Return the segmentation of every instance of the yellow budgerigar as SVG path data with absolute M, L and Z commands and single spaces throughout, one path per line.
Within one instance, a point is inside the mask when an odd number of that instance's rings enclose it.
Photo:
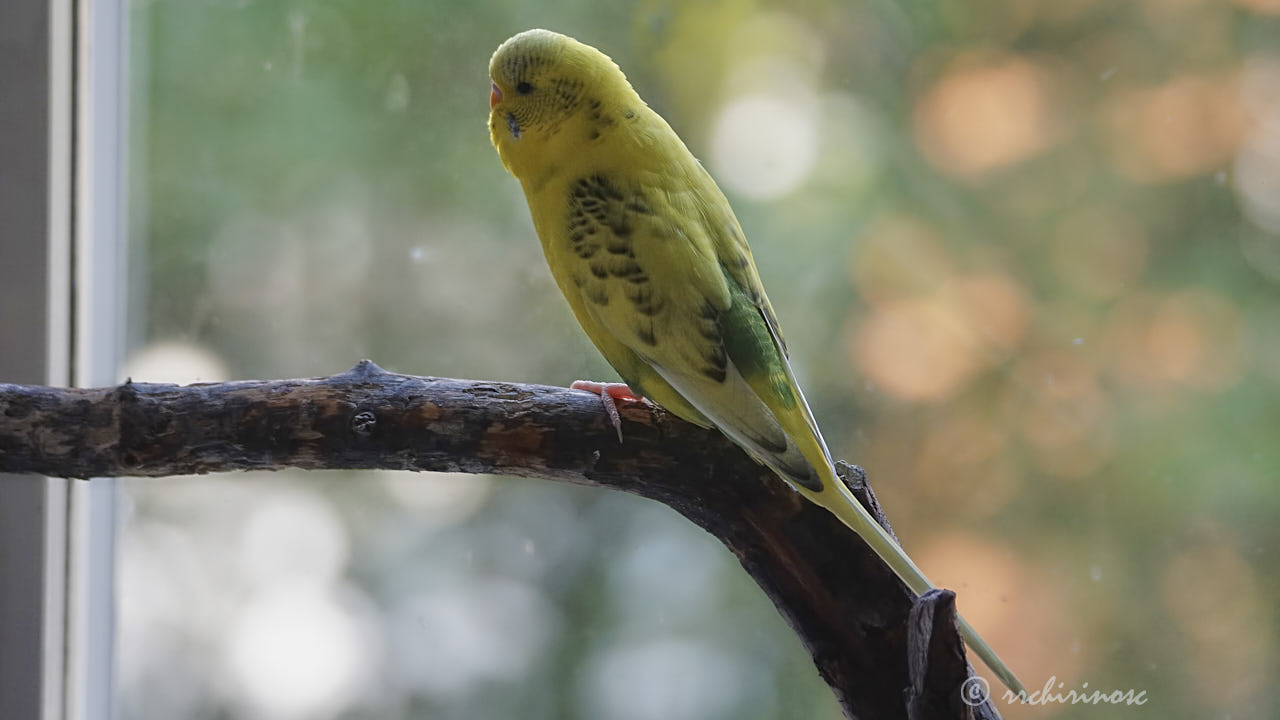
M 865 511 L 836 476 L 828 450 L 787 361 L 787 351 L 743 233 L 723 193 L 669 125 L 640 98 L 611 59 L 593 47 L 549 30 L 528 30 L 505 41 L 491 57 L 490 135 L 505 167 L 521 182 L 549 267 L 581 326 L 626 384 L 575 383 L 600 394 L 617 426 L 614 398 L 645 397 L 697 426 L 715 427 L 861 536 L 914 592 L 923 593 L 933 586 L 887 532 Z M 960 621 L 964 639 L 1012 691 L 1022 689 L 1015 676 L 967 623 Z

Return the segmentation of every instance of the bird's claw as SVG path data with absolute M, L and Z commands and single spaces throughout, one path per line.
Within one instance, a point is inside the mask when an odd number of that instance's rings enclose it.
M 634 392 L 624 383 L 604 383 L 582 380 L 573 382 L 570 386 L 571 389 L 588 391 L 599 395 L 605 411 L 612 425 L 616 431 L 619 443 L 623 443 L 623 434 L 620 414 L 617 407 L 617 401 L 644 402 L 644 398 Z

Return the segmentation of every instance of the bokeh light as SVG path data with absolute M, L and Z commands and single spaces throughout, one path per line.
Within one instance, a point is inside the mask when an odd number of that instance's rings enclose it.
M 1112 161 L 1127 177 L 1140 182 L 1164 182 L 1222 170 L 1234 154 L 1241 139 L 1245 123 L 1239 101 L 1238 78 L 1233 74 L 1184 74 L 1159 85 L 1127 88 L 1117 91 L 1103 111 L 1103 121 L 1109 138 Z
M 996 170 L 1025 160 L 1044 150 L 1062 130 L 1059 126 L 1063 115 L 1062 98 L 1052 96 L 1047 72 L 1026 57 L 959 59 L 920 97 L 913 119 L 917 141 L 926 157 L 940 171 L 959 178 L 976 179 Z
M 434 588 L 401 599 L 391 613 L 395 662 L 393 677 L 406 688 L 446 698 L 478 693 L 486 684 L 500 680 L 513 681 L 530 673 L 559 631 L 559 614 L 540 590 L 525 583 L 497 577 L 462 577 L 438 578 Z
M 140 382 L 186 384 L 197 382 L 219 382 L 228 379 L 228 370 L 222 360 L 207 347 L 180 340 L 161 340 L 140 348 L 124 361 L 121 376 Z
M 957 609 L 989 642 L 996 643 L 1005 659 L 1015 663 L 1021 673 L 1040 679 L 1034 688 L 1052 676 L 1071 684 L 1082 669 L 1089 666 L 1091 653 L 1071 631 L 1072 621 L 1062 622 L 1073 615 L 1069 585 L 1059 575 L 1062 569 L 1055 567 L 1030 567 L 1019 564 L 1007 547 L 970 533 L 953 531 L 937 533 L 927 545 L 913 550 L 921 567 L 934 582 L 957 591 Z M 1017 708 L 1001 703 L 1001 711 L 1018 712 Z
M 733 100 L 727 104 L 716 123 L 712 148 L 713 169 L 725 178 L 729 188 L 755 200 L 768 200 L 782 196 L 796 190 L 813 169 L 819 147 L 818 120 L 812 99 L 805 102 L 783 96 L 750 95 Z
M 1243 202 L 1245 214 L 1260 228 L 1270 235 L 1273 243 L 1280 232 L 1280 122 L 1280 55 L 1253 57 L 1246 61 L 1240 86 L 1240 99 L 1250 117 L 1252 127 L 1248 130 L 1235 159 L 1234 182 Z
M 947 397 L 980 370 L 1002 361 L 1021 338 L 1027 323 L 1024 292 L 1006 277 L 974 275 L 947 283 L 926 296 L 884 304 L 873 309 L 869 318 L 853 332 L 852 352 L 860 369 L 867 377 L 895 395 L 912 400 L 937 400 Z
M 743 660 L 715 647 L 678 637 L 653 637 L 612 647 L 591 662 L 587 683 L 582 690 L 582 715 L 589 717 L 608 717 L 623 720 L 696 720 L 702 718 L 730 717 L 734 696 L 741 694 L 752 680 L 749 667 Z
M 1254 571 L 1235 549 L 1219 541 L 1189 549 L 1169 559 L 1163 570 L 1161 587 L 1164 604 L 1180 635 L 1179 639 L 1192 661 L 1186 678 L 1195 692 L 1228 706 L 1249 707 L 1248 699 L 1272 680 L 1277 648 L 1274 634 L 1257 631 L 1268 624 L 1268 614 Z M 1207 614 L 1217 619 L 1212 623 L 1203 622 Z
M 258 717 L 291 720 L 303 718 L 330 718 L 340 716 L 367 689 L 376 671 L 380 651 L 371 627 L 372 611 L 353 588 L 328 588 L 301 581 L 283 581 L 252 597 L 241 614 L 231 619 L 226 651 L 227 677 L 246 706 L 243 711 Z

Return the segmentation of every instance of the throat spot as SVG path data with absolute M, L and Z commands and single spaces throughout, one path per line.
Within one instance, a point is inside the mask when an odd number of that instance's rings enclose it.
M 519 124 L 512 113 L 507 113 L 506 119 L 507 125 L 514 139 L 519 139 L 521 133 L 521 129 Z

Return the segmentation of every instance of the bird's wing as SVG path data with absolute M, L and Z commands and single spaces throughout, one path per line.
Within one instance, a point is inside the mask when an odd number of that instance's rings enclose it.
M 727 200 L 716 188 L 705 201 L 708 206 L 706 213 L 710 226 L 716 231 L 712 233 L 717 255 L 727 275 L 741 288 L 748 299 L 757 308 L 784 357 L 788 357 L 789 353 L 773 309 L 766 295 L 749 247 L 742 230 L 730 209 Z M 708 175 L 706 181 L 712 182 Z
M 757 362 L 763 366 L 757 376 L 760 380 L 752 383 L 759 397 L 768 405 L 788 434 L 798 443 L 811 464 L 822 467 L 821 476 L 829 476 L 825 469 L 831 465 L 830 456 L 812 413 L 789 364 L 789 353 L 776 316 L 764 289 L 744 234 L 726 199 L 706 171 L 699 166 L 701 196 L 707 209 L 704 213 L 711 228 L 717 255 L 731 286 L 735 285 L 741 292 L 746 306 L 755 310 L 759 317 L 743 309 L 743 332 L 758 332 L 758 326 L 762 321 L 769 334 L 773 347 L 760 347 L 757 354 L 753 345 L 743 348 L 741 357 L 729 353 L 740 364 L 745 365 L 751 362 L 750 354 L 762 355 Z
M 814 490 L 823 487 L 814 463 L 829 463 L 804 399 L 796 385 L 751 257 L 743 241 L 726 243 L 723 212 L 736 231 L 737 225 L 717 189 L 710 193 L 697 183 L 663 183 L 660 175 L 588 175 L 569 183 L 563 238 L 566 247 L 557 249 L 593 323 L 640 357 L 682 397 L 721 430 L 788 479 Z

